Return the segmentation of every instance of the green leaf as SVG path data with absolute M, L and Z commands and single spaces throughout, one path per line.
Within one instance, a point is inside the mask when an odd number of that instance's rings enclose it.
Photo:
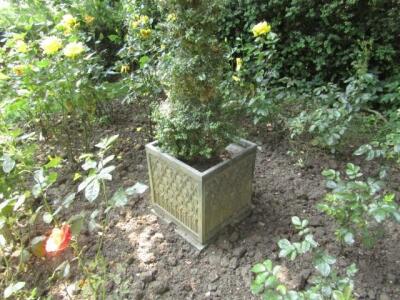
M 54 168 L 59 167 L 62 161 L 62 158 L 57 156 L 53 157 L 55 158 L 49 157 L 49 161 L 45 166 L 46 169 Z
M 315 267 L 319 271 L 321 275 L 325 277 L 329 276 L 331 269 L 330 265 L 326 262 L 321 260 L 321 261 L 318 262 Z
M 254 273 L 258 273 L 265 272 L 267 269 L 265 265 L 260 263 L 255 265 L 254 265 L 251 270 Z
M 0 249 L 2 249 L 6 247 L 7 243 L 7 242 L 3 234 L 0 234 Z
M 67 223 L 70 225 L 72 235 L 77 236 L 81 231 L 84 223 L 84 219 L 85 215 L 83 214 L 77 214 L 79 215 L 75 215 L 70 218 Z
M 263 296 L 263 299 L 266 300 L 280 300 L 280 295 L 275 292 L 276 291 L 270 290 L 266 290 Z
M 45 212 L 43 216 L 43 220 L 46 224 L 50 224 L 51 223 L 53 219 L 53 215 L 51 213 L 47 212 Z
M 9 154 L 4 154 L 2 158 L 3 162 L 3 169 L 4 173 L 8 174 L 14 169 L 16 164 L 15 160 L 13 160 Z
M 126 205 L 128 201 L 127 195 L 126 195 L 125 191 L 121 188 L 115 192 L 110 201 L 111 202 L 113 206 L 118 207 L 122 207 Z
M 142 68 L 150 61 L 150 57 L 148 56 L 143 56 L 139 59 L 139 64 L 141 69 Z
M 96 178 L 89 183 L 85 189 L 85 198 L 90 202 L 94 202 L 98 197 L 100 190 L 100 183 L 98 179 Z
M 267 271 L 271 272 L 273 267 L 273 265 L 272 261 L 268 259 L 269 260 L 265 260 L 263 263 L 264 266 L 266 267 Z
M 347 276 L 352 277 L 358 272 L 358 270 L 355 263 L 353 263 L 353 264 L 349 266 L 346 270 L 346 272 Z
M 11 283 L 4 291 L 4 298 L 6 299 L 10 297 L 11 296 L 16 293 L 23 288 L 24 288 L 25 284 L 25 282 L 19 282 L 15 283 Z
M 347 232 L 344 236 L 343 238 L 345 243 L 349 245 L 353 245 L 355 241 L 354 238 L 354 236 L 352 232 Z
M 260 284 L 264 284 L 266 282 L 267 278 L 267 276 L 269 280 L 268 273 L 266 272 L 261 272 L 263 273 L 258 273 L 254 281 L 255 283 Z
M 39 236 L 32 239 L 31 244 L 31 249 L 33 254 L 38 257 L 44 257 L 45 255 L 45 242 L 47 238 L 46 236 Z
M 62 205 L 67 208 L 69 208 L 69 207 L 73 202 L 76 196 L 76 194 L 75 193 L 71 193 L 67 195 L 63 201 Z
M 299 217 L 295 216 L 293 216 L 292 219 L 291 218 L 293 224 L 297 226 L 301 226 L 302 224 L 302 223 Z
M 336 171 L 332 169 L 328 169 L 330 170 L 324 170 L 322 173 L 323 176 L 326 177 L 331 180 L 335 180 L 336 178 Z
M 253 294 L 258 294 L 264 290 L 264 285 L 262 284 L 257 284 L 257 283 L 253 281 L 251 284 L 250 289 Z
M 127 188 L 125 192 L 126 192 L 126 194 L 130 196 L 139 195 L 143 194 L 148 188 L 148 186 L 139 182 L 136 183 L 136 184 L 131 187 Z
M 120 135 L 113 135 L 115 136 L 107 137 L 101 140 L 102 141 L 94 146 L 98 148 L 104 150 L 108 149 L 111 145 L 119 136 Z
M 276 289 L 280 294 L 285 295 L 286 295 L 287 291 L 286 285 L 285 287 L 283 284 L 279 284 L 276 288 Z
M 86 171 L 91 169 L 95 169 L 97 165 L 97 162 L 90 159 L 87 159 L 83 165 L 82 164 L 82 169 Z

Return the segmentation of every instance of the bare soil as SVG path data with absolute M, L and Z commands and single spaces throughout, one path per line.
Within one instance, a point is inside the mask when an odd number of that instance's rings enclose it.
M 253 209 L 251 215 L 239 223 L 228 227 L 200 253 L 174 231 L 175 226 L 164 222 L 152 214 L 147 193 L 143 197 L 130 199 L 129 205 L 112 213 L 103 251 L 112 277 L 108 284 L 108 299 L 258 299 L 250 294 L 251 266 L 268 258 L 285 267 L 286 281 L 291 287 L 296 288 L 306 285 L 313 271 L 308 258 L 286 265 L 278 256 L 277 240 L 284 238 L 291 239 L 296 237 L 290 222 L 292 215 L 309 219 L 316 239 L 330 254 L 337 256 L 338 266 L 344 267 L 356 262 L 359 269 L 355 282 L 357 299 L 400 299 L 400 226 L 391 224 L 386 227 L 385 237 L 371 250 L 358 246 L 341 250 L 335 238 L 332 221 L 316 209 L 316 205 L 323 197 L 326 191 L 321 171 L 326 168 L 342 169 L 348 161 L 358 161 L 349 153 L 333 155 L 298 143 L 293 145 L 280 135 L 261 128 L 259 132 L 255 131 L 249 138 L 259 144 L 254 181 Z M 99 137 L 114 134 L 121 135 L 113 153 L 119 156 L 112 184 L 113 189 L 132 186 L 137 181 L 148 184 L 147 168 L 144 144 L 150 141 L 145 118 L 124 108 L 126 117 L 113 124 L 98 129 Z M 54 189 L 54 193 L 64 194 L 77 186 L 72 181 L 73 171 L 64 175 L 65 181 Z M 97 236 L 86 230 L 79 241 L 88 246 L 87 255 L 93 255 Z M 47 290 L 49 294 L 58 299 L 68 299 L 64 286 Z M 376 175 L 379 166 L 357 159 L 367 174 Z M 399 172 L 395 170 L 391 175 L 394 192 L 399 196 Z M 75 207 L 76 211 L 89 211 L 93 208 L 82 199 Z M 75 271 L 70 280 L 78 280 L 80 275 Z M 82 299 L 78 288 L 73 298 Z M 47 262 L 49 273 L 51 268 L 56 262 Z M 44 272 L 43 277 L 50 275 Z

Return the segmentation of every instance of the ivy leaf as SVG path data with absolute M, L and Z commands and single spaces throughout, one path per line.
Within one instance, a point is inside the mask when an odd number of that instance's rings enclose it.
M 98 179 L 96 178 L 90 182 L 85 189 L 85 198 L 91 203 L 96 200 L 99 194 L 100 190 L 100 183 Z

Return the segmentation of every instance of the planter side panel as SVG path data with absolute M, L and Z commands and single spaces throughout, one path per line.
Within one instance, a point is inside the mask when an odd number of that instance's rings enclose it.
M 152 189 L 152 201 L 180 222 L 184 226 L 197 236 L 200 231 L 199 223 L 200 219 L 199 215 L 200 211 L 201 195 L 201 182 L 181 170 L 176 166 L 161 155 L 155 155 L 148 152 L 148 158 L 149 172 Z
M 242 215 L 249 211 L 251 202 L 252 190 L 252 184 L 255 162 L 256 148 L 253 152 L 247 153 L 243 156 L 236 159 L 227 167 L 207 178 L 203 184 L 205 203 L 205 214 L 207 217 L 204 224 L 204 235 L 205 240 L 209 240 L 214 235 L 223 227 Z

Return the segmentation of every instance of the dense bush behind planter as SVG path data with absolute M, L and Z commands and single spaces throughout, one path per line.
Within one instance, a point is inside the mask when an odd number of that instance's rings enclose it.
M 400 60 L 400 24 L 398 20 L 400 13 L 400 6 L 397 0 L 375 1 L 350 0 L 342 1 L 270 0 L 265 1 L 257 0 L 235 0 L 230 2 L 230 11 L 225 16 L 224 26 L 220 26 L 223 35 L 234 41 L 234 37 L 244 36 L 254 23 L 264 19 L 269 21 L 280 38 L 278 49 L 279 55 L 276 62 L 281 76 L 303 79 L 316 79 L 327 81 L 342 82 L 354 74 L 354 64 L 361 50 L 362 42 L 369 42 L 371 46 L 370 70 L 383 78 L 389 77 L 397 71 Z

